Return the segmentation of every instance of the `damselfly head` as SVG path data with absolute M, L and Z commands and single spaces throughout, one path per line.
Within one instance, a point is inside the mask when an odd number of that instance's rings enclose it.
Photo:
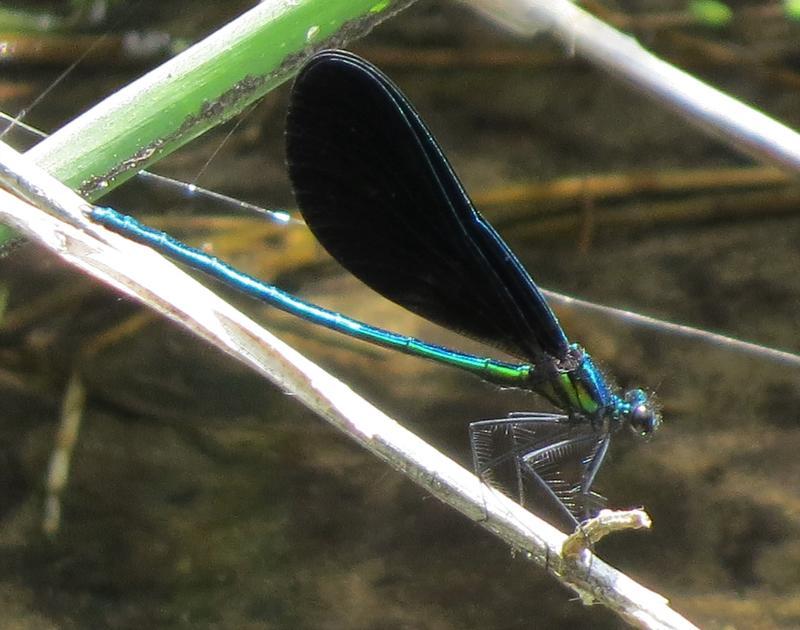
M 625 402 L 629 405 L 629 410 L 626 414 L 631 428 L 635 433 L 641 437 L 648 438 L 657 430 L 661 422 L 661 416 L 660 411 L 644 390 L 640 389 L 635 389 L 627 392 L 624 397 Z

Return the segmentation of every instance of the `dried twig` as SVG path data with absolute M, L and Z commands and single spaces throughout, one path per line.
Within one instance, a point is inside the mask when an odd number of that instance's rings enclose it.
M 633 38 L 620 32 L 567 0 L 463 0 L 491 18 L 518 33 L 528 35 L 546 31 L 561 41 L 570 52 L 595 64 L 673 109 L 693 124 L 719 137 L 725 142 L 765 163 L 776 165 L 793 173 L 800 171 L 800 135 L 757 110 L 717 90 L 650 53 Z
M 46 493 L 42 526 L 43 532 L 49 536 L 54 536 L 58 532 L 61 518 L 61 499 L 68 480 L 71 459 L 78 435 L 85 407 L 86 393 L 79 371 L 74 369 L 68 382 L 62 402 L 61 417 L 53 451 L 52 451 L 45 483 L 45 489 Z

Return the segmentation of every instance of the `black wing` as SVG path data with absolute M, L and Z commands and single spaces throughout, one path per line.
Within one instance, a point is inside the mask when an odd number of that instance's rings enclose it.
M 610 433 L 595 431 L 590 424 L 577 424 L 566 416 L 541 413 L 518 413 L 503 419 L 474 422 L 470 426 L 470 437 L 476 473 L 489 484 L 499 489 L 550 523 L 569 533 L 583 520 L 594 515 L 604 502 L 603 498 L 591 491 L 591 486 L 607 451 L 610 440 Z
M 430 320 L 534 361 L 544 351 L 559 359 L 568 351 L 568 340 L 533 280 L 494 229 L 478 214 L 434 138 L 399 89 L 377 69 L 358 57 L 341 51 L 324 51 L 311 58 L 299 73 L 291 95 L 286 135 L 288 169 L 299 207 L 310 229 L 330 254 L 359 279 L 389 299 Z

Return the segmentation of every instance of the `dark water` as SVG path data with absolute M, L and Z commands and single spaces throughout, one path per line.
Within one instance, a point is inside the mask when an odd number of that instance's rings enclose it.
M 603 608 L 585 608 L 543 572 L 342 437 L 280 391 L 172 326 L 115 297 L 30 245 L 0 262 L 0 272 L 11 288 L 8 319 L 0 334 L 0 569 L 0 626 L 12 628 L 157 627 L 242 628 L 613 628 L 622 624 Z M 704 627 L 768 628 L 800 626 L 796 597 L 800 583 L 800 420 L 797 370 L 702 342 L 573 313 L 562 313 L 563 323 L 623 385 L 639 384 L 656 392 L 664 407 L 664 430 L 648 445 L 619 437 L 598 484 L 613 507 L 645 506 L 655 520 L 653 532 L 622 534 L 600 543 L 599 555 L 673 601 L 673 606 Z M 508 49 L 558 52 L 544 41 L 525 49 L 459 7 L 424 2 L 360 42 L 358 50 L 384 67 L 422 112 L 475 197 L 513 183 L 592 173 L 746 165 L 747 161 L 600 73 L 562 55 L 556 63 L 465 63 L 467 55 Z M 588 242 L 581 227 L 557 230 L 534 220 L 540 204 L 484 206 L 541 284 L 573 295 L 798 352 L 800 217 L 768 206 L 751 214 L 655 221 L 647 210 L 658 203 L 693 201 L 691 195 L 596 201 L 597 217 L 609 208 L 642 210 L 639 218 L 608 226 L 599 221 Z M 461 462 L 469 464 L 466 422 L 515 410 L 544 408 L 533 396 L 501 391 L 463 374 L 346 341 L 243 301 L 243 308 L 402 422 Z M 186 221 L 172 231 L 208 243 L 234 263 L 349 314 L 431 340 L 458 345 L 458 339 L 405 314 L 320 260 L 301 236 L 252 237 L 252 224 L 207 231 Z M 200 181 L 210 187 L 281 207 L 291 199 L 282 164 L 283 94 L 276 94 L 246 120 Z M 49 541 L 40 532 L 44 479 L 66 381 L 77 370 L 89 396 L 57 537 Z M 797 127 L 800 108 L 793 91 L 766 75 L 697 63 L 704 76 Z M 30 120 L 52 126 L 136 74 L 79 70 Z M 160 170 L 191 179 L 226 132 L 220 130 L 169 159 Z M 162 202 L 132 184 L 114 202 L 124 210 L 153 216 Z M 415 52 L 436 46 L 460 52 L 445 67 L 415 62 Z M 32 68 L 30 81 L 44 84 L 52 70 Z M 579 216 L 587 207 L 558 207 L 559 217 Z M 401 56 L 390 64 L 387 46 Z M 116 327 L 137 322 L 129 334 Z

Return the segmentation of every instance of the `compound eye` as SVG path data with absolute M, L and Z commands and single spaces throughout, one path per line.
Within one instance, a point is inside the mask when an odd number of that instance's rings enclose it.
M 625 396 L 625 400 L 631 405 L 631 410 L 629 414 L 630 427 L 638 434 L 644 437 L 650 436 L 658 427 L 660 423 L 660 417 L 657 411 L 654 410 L 644 391 L 640 389 L 629 391 Z
M 643 436 L 649 436 L 655 431 L 659 424 L 659 420 L 656 414 L 644 403 L 633 408 L 630 415 L 631 426 L 635 431 Z

